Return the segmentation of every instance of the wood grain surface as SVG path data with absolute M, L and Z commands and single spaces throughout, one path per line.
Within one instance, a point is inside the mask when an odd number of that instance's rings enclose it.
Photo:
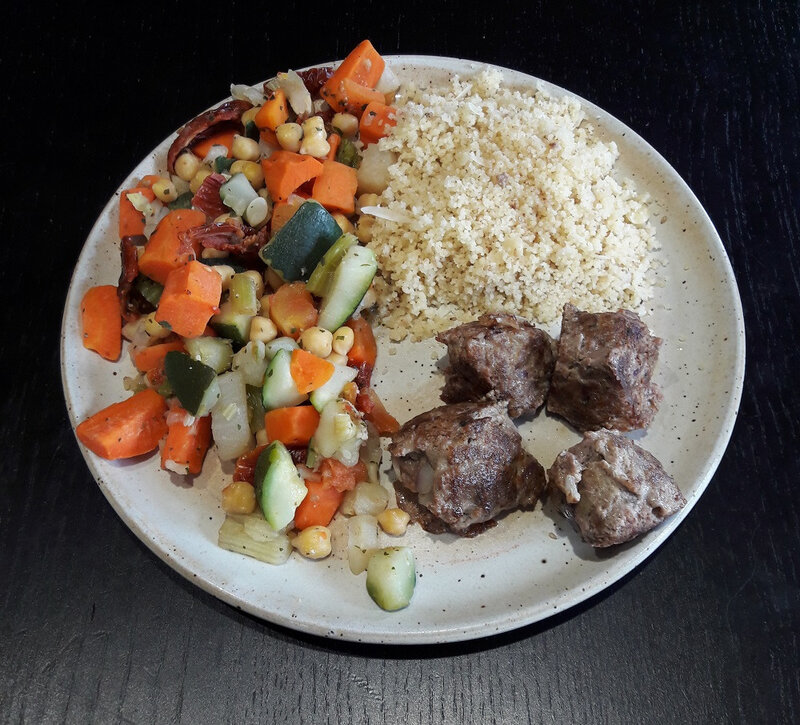
M 229 2 L 210 8 L 171 4 L 92 5 L 15 3 L 8 14 L 0 60 L 4 125 L 0 204 L 5 255 L 0 271 L 4 325 L 2 419 L 2 483 L 0 487 L 0 722 L 15 723 L 541 723 L 800 723 L 800 497 L 798 493 L 798 382 L 800 190 L 800 6 L 795 2 L 520 2 L 477 5 L 412 1 L 395 4 L 342 2 L 329 4 Z M 357 646 L 319 639 L 257 621 L 205 593 L 164 565 L 127 529 L 100 493 L 80 455 L 62 398 L 59 353 L 61 315 L 73 267 L 93 221 L 132 166 L 184 121 L 226 95 L 230 81 L 254 82 L 282 69 L 336 59 L 366 36 L 384 53 L 416 53 L 470 58 L 519 69 L 569 89 L 609 111 L 647 139 L 681 174 L 703 203 L 726 245 L 741 291 L 747 330 L 747 380 L 738 420 L 728 451 L 702 499 L 674 535 L 643 565 L 601 595 L 561 615 L 501 636 L 446 646 Z

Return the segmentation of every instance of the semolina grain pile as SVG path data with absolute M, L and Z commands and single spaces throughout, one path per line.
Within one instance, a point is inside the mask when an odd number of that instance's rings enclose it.
M 655 235 L 649 220 L 646 196 L 639 195 L 631 182 L 614 179 L 613 170 L 618 154 L 616 144 L 599 141 L 576 100 L 555 98 L 540 89 L 529 93 L 502 86 L 500 71 L 488 68 L 469 78 L 453 77 L 446 87 L 405 86 L 398 102 L 399 120 L 389 137 L 380 140 L 380 148 L 394 152 L 398 161 L 389 168 L 390 184 L 381 197 L 381 205 L 394 220 L 375 218 L 370 246 L 376 254 L 382 277 L 376 281 L 380 319 L 394 341 L 410 336 L 418 340 L 489 311 L 504 310 L 546 325 L 559 320 L 566 301 L 590 312 L 622 308 L 638 311 L 653 294 Z

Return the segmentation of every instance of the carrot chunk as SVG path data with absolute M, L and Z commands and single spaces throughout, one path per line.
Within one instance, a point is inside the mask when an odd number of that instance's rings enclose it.
M 295 527 L 300 530 L 313 526 L 327 526 L 330 522 L 338 509 L 344 496 L 344 492 L 340 491 L 326 483 L 321 481 L 304 480 L 308 493 L 296 510 L 294 517 Z
M 332 86 L 334 95 L 326 99 L 335 110 L 352 114 L 360 118 L 370 103 L 384 103 L 386 99 L 384 95 L 375 89 L 364 86 L 348 78 L 343 78 L 336 86 Z
M 322 172 L 323 166 L 321 162 L 310 156 L 288 151 L 276 151 L 269 157 L 262 160 L 261 164 L 266 186 L 274 202 L 278 203 L 287 201 L 290 195 L 307 182 L 317 177 Z
M 149 201 L 155 200 L 155 194 L 149 186 L 141 185 L 140 186 L 122 191 L 120 194 L 119 211 L 119 237 L 140 235 L 144 233 L 145 225 L 145 219 L 143 213 L 137 210 L 129 199 L 127 195 L 140 193 Z
M 111 405 L 95 414 L 77 426 L 76 434 L 81 443 L 98 456 L 110 460 L 114 460 L 134 457 L 154 450 L 167 431 L 167 425 L 164 418 L 166 403 L 158 393 L 151 389 L 147 389 L 123 401 Z
M 192 145 L 192 150 L 202 161 L 214 145 L 220 145 L 225 146 L 228 151 L 226 155 L 230 157 L 233 138 L 237 131 L 233 129 L 220 131 L 201 140 Z
M 383 73 L 385 66 L 385 61 L 375 49 L 369 40 L 364 40 L 352 50 L 322 87 L 320 91 L 321 96 L 337 111 L 346 111 L 349 97 L 344 85 L 357 86 L 368 89 L 374 89 Z M 382 100 L 383 96 L 372 91 L 381 97 L 373 100 Z
M 168 276 L 160 299 L 155 318 L 159 323 L 167 323 L 176 334 L 186 338 L 198 337 L 202 335 L 212 315 L 217 312 L 222 290 L 221 279 L 218 273 L 211 268 L 194 260 L 173 271 Z
M 291 407 L 278 408 L 267 412 L 264 419 L 267 438 L 269 442 L 277 440 L 287 446 L 307 446 L 318 426 L 320 417 L 314 407 L 308 405 Z
M 161 465 L 162 469 L 175 471 L 175 467 L 179 467 L 187 474 L 196 475 L 201 472 L 204 459 L 211 443 L 211 415 L 196 418 L 190 426 L 184 425 L 184 418 L 187 413 L 176 403 L 171 403 L 168 430 L 165 442 L 161 452 Z M 169 467 L 170 462 L 173 466 Z
M 182 340 L 176 340 L 168 342 L 160 343 L 138 349 L 133 355 L 133 362 L 138 371 L 145 373 L 163 365 L 164 359 L 168 351 L 185 351 L 185 347 Z
M 83 344 L 85 348 L 95 351 L 107 360 L 115 361 L 119 358 L 121 351 L 122 338 L 121 334 L 122 320 L 116 285 L 101 285 L 90 288 L 82 298 L 81 307 L 81 314 L 83 334 Z
M 368 104 L 361 117 L 359 124 L 359 138 L 364 144 L 368 144 L 376 142 L 381 138 L 388 134 L 390 128 L 396 125 L 397 121 L 397 112 L 395 107 L 384 104 L 386 103 L 372 101 Z
M 371 328 L 368 322 L 362 317 L 352 318 L 345 323 L 349 327 L 354 331 L 354 343 L 347 355 L 349 365 L 356 367 L 366 362 L 373 369 L 377 356 L 377 344 Z
M 283 335 L 298 339 L 303 330 L 316 324 L 318 317 L 318 312 L 312 296 L 303 282 L 295 282 L 281 285 L 270 298 L 269 311 L 270 317 Z
M 322 164 L 322 172 L 315 179 L 312 191 L 312 198 L 318 201 L 330 212 L 340 212 L 347 215 L 353 214 L 355 210 L 355 196 L 358 184 L 357 173 L 356 169 L 333 160 L 325 160 Z
M 256 114 L 253 120 L 257 128 L 261 130 L 265 129 L 273 132 L 281 125 L 287 121 L 289 114 L 287 98 L 283 89 L 280 88 L 275 90 L 273 96 L 265 102 Z
M 290 373 L 300 393 L 309 393 L 325 384 L 331 377 L 335 369 L 333 363 L 323 359 L 303 349 L 296 349 L 291 352 Z
M 322 482 L 337 490 L 344 492 L 353 489 L 360 482 L 367 480 L 367 468 L 363 461 L 360 461 L 353 466 L 347 466 L 336 459 L 332 458 L 324 458 L 320 465 L 320 473 Z
M 200 251 L 199 247 L 186 246 L 181 239 L 181 233 L 205 223 L 206 217 L 204 213 L 197 210 L 182 209 L 172 211 L 162 219 L 146 244 L 138 263 L 140 273 L 163 285 L 171 271 L 180 267 L 190 260 L 199 256 Z

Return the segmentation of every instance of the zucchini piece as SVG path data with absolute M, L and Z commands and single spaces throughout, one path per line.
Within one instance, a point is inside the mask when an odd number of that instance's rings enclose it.
M 163 285 L 141 274 L 136 277 L 134 284 L 135 287 L 145 300 L 155 307 L 157 306 L 163 291 Z
M 246 395 L 248 414 L 248 421 L 251 430 L 254 434 L 265 428 L 264 416 L 266 412 L 264 408 L 261 396 L 261 388 L 253 385 L 246 385 Z
M 271 360 L 279 350 L 284 349 L 291 353 L 294 349 L 298 349 L 299 347 L 298 343 L 292 338 L 287 336 L 284 336 L 273 339 L 272 341 L 266 343 L 265 346 L 266 356 L 268 360 Z
M 330 213 L 316 201 L 308 200 L 301 205 L 289 220 L 259 252 L 260 258 L 286 281 L 291 282 L 301 280 L 305 281 L 328 250 L 342 234 L 341 229 Z
M 244 173 L 240 172 L 235 174 L 226 182 L 221 185 L 219 191 L 222 202 L 234 211 L 238 216 L 242 216 L 250 202 L 254 199 L 258 198 L 258 194 L 252 186 Z
M 279 441 L 274 441 L 259 456 L 254 473 L 254 478 L 257 500 L 267 522 L 276 531 L 284 530 L 292 521 L 296 510 L 307 494 L 307 488 L 285 446 Z
M 207 414 L 216 402 L 219 396 L 219 387 L 214 369 L 192 358 L 188 354 L 177 351 L 168 351 L 163 362 L 167 381 L 183 408 L 191 414 L 197 417 L 201 417 Z
M 307 395 L 299 392 L 290 372 L 291 354 L 288 350 L 282 349 L 277 351 L 267 368 L 262 389 L 262 401 L 266 411 L 278 408 L 298 405 L 308 399 Z
M 395 611 L 406 607 L 410 602 L 414 592 L 416 580 L 415 563 L 413 553 L 409 547 L 389 547 L 373 552 L 369 558 L 367 566 L 366 588 L 369 595 L 378 606 L 387 611 Z
M 246 387 L 240 372 L 229 372 L 218 376 L 219 396 L 211 411 L 211 422 L 212 434 L 219 458 L 224 461 L 233 460 L 252 448 L 252 436 L 249 425 Z
M 185 339 L 184 343 L 188 353 L 193 358 L 212 368 L 217 373 L 221 373 L 230 368 L 233 354 L 231 339 L 208 337 L 202 337 Z
M 309 396 L 310 402 L 317 411 L 321 412 L 325 405 L 332 400 L 336 400 L 340 395 L 345 384 L 355 379 L 358 373 L 357 369 L 346 365 L 334 364 L 334 371 L 331 377 L 320 387 L 311 392 Z
M 259 310 L 259 302 L 257 297 L 256 282 L 251 275 L 240 273 L 236 273 L 230 278 L 229 295 L 228 300 L 233 311 L 238 314 L 246 314 L 252 316 L 256 315 Z
M 361 161 L 361 156 L 355 144 L 349 138 L 342 137 L 339 147 L 336 153 L 335 161 L 351 167 L 357 169 L 359 168 Z
M 194 196 L 193 192 L 188 191 L 181 194 L 174 200 L 168 203 L 167 205 L 170 210 L 191 209 Z
M 214 160 L 212 165 L 215 173 L 227 173 L 230 169 L 235 160 L 235 159 L 224 156 L 217 156 Z
M 311 444 L 308 445 L 306 456 L 306 461 L 305 465 L 312 470 L 316 469 L 321 462 L 322 458 L 317 452 Z
M 292 547 L 287 535 L 277 532 L 271 527 L 260 513 L 245 515 L 239 515 L 227 514 L 220 528 L 218 536 L 218 545 L 224 549 L 249 556 L 266 563 L 277 565 L 285 563 L 290 556 Z
M 237 313 L 234 309 L 230 301 L 226 301 L 220 307 L 220 312 L 210 318 L 209 324 L 220 336 L 231 340 L 234 348 L 238 349 L 244 345 L 249 341 L 249 333 L 252 316 L 244 313 Z
M 312 294 L 318 297 L 323 297 L 333 276 L 333 273 L 349 248 L 357 244 L 359 240 L 353 234 L 345 233 L 338 239 L 324 255 L 310 276 L 306 284 L 306 289 Z
M 341 326 L 355 311 L 369 288 L 377 271 L 377 261 L 371 249 L 357 245 L 349 248 L 335 270 L 320 307 L 318 325 L 333 332 Z

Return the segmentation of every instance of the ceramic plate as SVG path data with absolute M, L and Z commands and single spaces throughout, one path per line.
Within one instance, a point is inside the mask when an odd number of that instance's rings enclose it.
M 710 480 L 727 445 L 736 416 L 744 375 L 744 333 L 741 306 L 733 273 L 718 234 L 695 196 L 669 164 L 637 134 L 596 106 L 579 99 L 602 137 L 618 143 L 617 175 L 630 178 L 654 199 L 658 240 L 663 248 L 665 284 L 644 320 L 663 341 L 656 379 L 664 391 L 664 402 L 650 430 L 634 437 L 660 460 L 686 496 L 687 504 L 681 512 L 637 541 L 600 556 L 582 542 L 567 523 L 547 507 L 508 515 L 498 526 L 473 539 L 429 535 L 414 525 L 402 541 L 415 551 L 419 581 L 410 607 L 391 614 L 377 608 L 366 594 L 364 575 L 353 576 L 341 554 L 317 563 L 295 557 L 277 568 L 218 548 L 215 541 L 221 521 L 220 490 L 230 479 L 231 467 L 209 454 L 203 472 L 191 485 L 160 469 L 157 454 L 126 462 L 107 462 L 83 450 L 88 466 L 108 500 L 131 530 L 158 556 L 192 582 L 221 599 L 266 620 L 309 633 L 346 640 L 394 643 L 431 643 L 478 638 L 535 622 L 576 604 L 613 584 L 654 552 L 688 515 Z M 81 347 L 78 303 L 88 286 L 116 283 L 119 271 L 115 194 L 93 227 L 77 264 L 65 308 L 62 331 L 62 374 L 66 400 L 73 425 L 105 406 L 126 397 L 121 380 L 134 369 L 124 353 L 122 362 L 113 365 Z M 401 422 L 432 406 L 443 383 L 437 365 L 443 348 L 435 342 L 401 343 L 392 351 L 379 333 L 380 351 L 374 386 Z M 577 442 L 580 437 L 556 419 L 541 414 L 520 428 L 528 449 L 548 468 L 560 450 Z M 448 73 L 469 74 L 484 66 L 463 60 L 399 55 L 386 60 L 403 80 L 424 75 L 444 78 Z M 119 189 L 129 187 L 131 178 L 163 170 L 171 135 L 135 168 Z M 571 93 L 515 71 L 501 69 L 506 82 L 534 89 L 537 84 L 556 96 Z M 334 526 L 334 546 L 344 537 L 344 526 Z

